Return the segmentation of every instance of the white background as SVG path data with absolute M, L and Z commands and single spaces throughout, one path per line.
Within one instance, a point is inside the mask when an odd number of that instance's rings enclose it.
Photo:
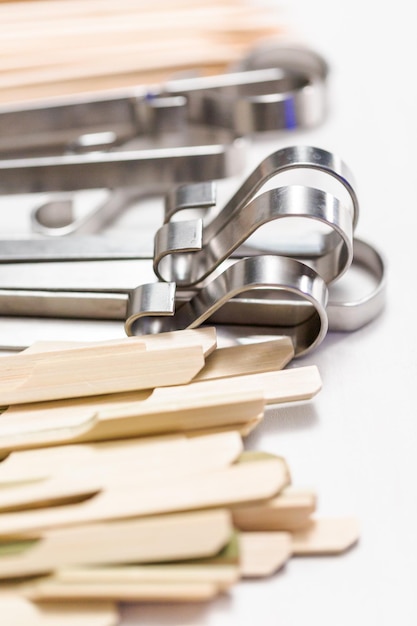
M 248 440 L 248 446 L 281 454 L 288 460 L 295 485 L 317 489 L 320 515 L 355 515 L 361 520 L 361 542 L 346 555 L 335 558 L 293 559 L 280 573 L 268 580 L 242 583 L 227 596 L 206 605 L 194 607 L 159 606 L 127 607 L 123 610 L 124 623 L 166 626 L 217 625 L 302 626 L 309 624 L 324 626 L 384 625 L 414 626 L 417 622 L 416 578 L 417 564 L 417 430 L 414 392 L 417 387 L 415 264 L 417 218 L 415 141 L 417 137 L 415 76 L 417 5 L 410 0 L 385 3 L 362 0 L 294 0 L 280 3 L 281 11 L 278 17 L 304 40 L 326 57 L 330 65 L 330 114 L 325 124 L 313 131 L 262 141 L 253 148 L 248 169 L 263 155 L 287 143 L 309 143 L 335 152 L 346 161 L 355 175 L 361 208 L 357 234 L 379 246 L 388 262 L 388 290 L 386 311 L 376 322 L 353 334 L 330 334 L 319 349 L 298 364 L 318 364 L 323 380 L 323 389 L 314 402 L 290 409 L 271 411 L 262 425 Z M 3 320 L 3 333 L 25 332 L 26 325 L 20 320 Z M 98 333 L 112 335 L 113 327 L 102 324 Z

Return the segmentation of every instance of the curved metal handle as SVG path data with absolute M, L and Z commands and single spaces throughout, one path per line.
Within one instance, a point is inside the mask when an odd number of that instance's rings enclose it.
M 260 255 L 239 260 L 230 266 L 203 287 L 174 313 L 174 283 L 155 283 L 143 286 L 132 292 L 128 306 L 128 315 L 125 328 L 128 335 L 160 332 L 168 330 L 197 327 L 207 320 L 222 322 L 222 306 L 237 297 L 248 306 L 241 308 L 240 319 L 232 312 L 234 324 L 262 326 L 269 325 L 274 327 L 274 333 L 280 332 L 292 338 L 296 355 L 304 354 L 318 345 L 326 335 L 328 325 L 326 307 L 328 293 L 326 284 L 316 272 L 299 261 L 271 255 Z M 259 304 L 265 295 L 268 302 L 267 308 L 260 314 Z
M 290 187 L 282 187 L 265 192 L 244 205 L 231 221 L 226 222 L 223 228 L 210 238 L 206 237 L 201 220 L 170 222 L 158 230 L 155 237 L 154 258 L 154 271 L 161 280 L 176 282 L 178 286 L 188 286 L 198 284 L 209 275 L 259 228 L 266 223 L 284 218 L 303 218 L 316 221 L 330 228 L 332 232 L 322 233 L 301 244 L 299 233 L 285 241 L 284 248 L 279 243 L 274 246 L 274 252 L 299 259 L 317 271 L 327 283 L 334 281 L 348 269 L 352 260 L 352 219 L 349 210 L 343 206 L 337 198 L 320 190 L 294 185 Z

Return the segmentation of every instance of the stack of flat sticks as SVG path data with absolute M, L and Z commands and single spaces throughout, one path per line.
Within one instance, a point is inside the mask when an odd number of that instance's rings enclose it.
M 0 2 L 0 102 L 9 102 L 117 88 L 164 81 L 176 74 L 198 69 L 205 73 L 222 72 L 225 67 L 239 59 L 262 38 L 282 33 L 276 10 L 256 7 L 244 0 L 213 0 L 207 3 L 200 0 L 155 0 L 151 3 L 141 0 L 63 0 L 56 2 L 49 0 L 28 0 L 23 2 Z
M 65 613 L 65 624 L 117 625 L 116 605 L 118 601 L 203 602 L 224 593 L 243 577 L 253 578 L 272 575 L 293 555 L 339 554 L 351 546 L 359 538 L 356 519 L 323 519 L 315 516 L 316 493 L 292 487 L 288 465 L 282 457 L 244 449 L 241 439 L 261 421 L 266 405 L 311 399 L 322 386 L 316 366 L 282 369 L 292 360 L 293 350 L 288 337 L 251 345 L 217 349 L 215 329 L 203 328 L 94 344 L 39 343 L 20 354 L 0 358 L 0 403 L 7 406 L 0 419 L 0 610 L 7 624 L 56 624 Z

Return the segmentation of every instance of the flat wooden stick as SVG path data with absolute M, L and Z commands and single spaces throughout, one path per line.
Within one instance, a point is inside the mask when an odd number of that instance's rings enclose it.
M 181 563 L 164 563 L 160 564 L 101 566 L 65 569 L 59 570 L 52 576 L 53 580 L 68 584 L 93 584 L 97 585 L 110 583 L 119 584 L 128 584 L 132 585 L 142 583 L 180 582 L 184 583 L 193 582 L 208 582 L 216 584 L 220 588 L 225 589 L 236 583 L 240 577 L 239 563 L 217 563 L 216 558 L 210 559 L 188 561 Z
M 37 482 L 59 476 L 98 473 L 100 477 L 106 480 L 116 477 L 127 468 L 132 470 L 145 472 L 150 475 L 157 470 L 171 471 L 171 466 L 190 464 L 189 471 L 199 471 L 199 458 L 204 458 L 203 464 L 210 463 L 206 469 L 218 467 L 232 463 L 243 452 L 241 439 L 237 433 L 231 432 L 203 435 L 190 439 L 183 436 L 120 440 L 110 442 L 49 448 L 41 451 L 37 450 L 12 453 L 0 464 L 0 495 L 2 486 L 11 487 L 16 484 Z M 215 455 L 215 460 L 209 461 L 211 455 Z
M 282 532 L 251 532 L 249 533 L 241 533 L 239 537 L 241 560 L 241 572 L 243 577 L 263 577 L 270 576 L 282 567 L 292 555 L 292 541 L 290 533 Z
M 168 348 L 177 345 L 194 345 L 201 342 L 205 358 L 205 365 L 194 378 L 192 382 L 225 378 L 282 370 L 294 356 L 293 344 L 290 338 L 284 337 L 275 340 L 215 349 L 216 345 L 216 335 L 215 328 L 208 328 L 178 331 L 156 335 L 148 335 L 140 338 L 144 343 L 147 350 Z M 20 354 L 36 353 L 50 351 L 61 351 L 85 347 L 107 346 L 118 345 L 119 342 L 110 341 L 92 344 L 67 342 L 37 342 Z
M 115 345 L 40 353 L 23 354 L 3 357 L 0 361 L 0 404 L 5 405 L 102 394 L 107 394 L 136 389 L 147 389 L 163 385 L 169 385 L 189 382 L 204 365 L 204 356 L 201 346 L 196 345 L 158 350 L 147 350 L 143 343 L 134 340 Z
M 265 401 L 271 404 L 309 399 L 321 389 L 320 376 L 315 366 L 294 369 L 233 377 L 226 379 L 203 381 L 177 387 L 157 388 L 149 395 L 144 392 L 122 395 L 115 394 L 87 399 L 78 399 L 11 407 L 2 414 L 2 429 L 0 433 L 0 451 L 5 451 L 80 441 L 93 441 L 126 437 L 218 427 L 253 420 L 262 412 Z
M 258 372 L 277 371 L 282 369 L 290 362 L 294 355 L 294 351 L 291 338 L 283 337 L 276 340 L 243 345 L 219 348 L 213 352 L 206 359 L 204 368 L 197 374 L 193 380 L 197 381 L 258 373 Z
M 226 425 L 222 427 L 205 428 L 197 430 L 187 430 L 187 437 L 199 436 L 207 434 L 218 434 L 231 431 L 236 432 L 243 438 L 247 437 L 261 422 L 263 418 L 263 413 L 256 418 L 245 423 L 241 424 L 239 423 Z
M 244 453 L 242 461 L 225 469 L 182 478 L 165 485 L 151 485 L 149 489 L 142 488 L 136 497 L 132 497 L 132 487 L 112 487 L 83 502 L 64 506 L 1 514 L 0 519 L 0 536 L 14 536 L 37 532 L 52 528 L 66 527 L 112 520 L 203 508 L 228 506 L 242 502 L 249 502 L 271 498 L 289 484 L 290 479 L 287 465 L 283 459 L 261 454 L 255 456 Z
M 309 525 L 311 516 L 314 512 L 316 508 L 316 494 L 310 491 L 302 491 L 289 487 L 276 497 L 264 503 L 247 506 L 237 507 L 232 510 L 233 520 L 235 526 L 239 529 L 245 531 L 291 531 L 300 529 Z
M 117 626 L 119 622 L 119 615 L 115 604 L 108 601 L 92 602 L 52 602 L 33 602 L 17 594 L 17 592 L 0 592 L 0 612 L 4 624 L 8 626 L 60 626 Z
M 117 394 L 95 397 L 89 400 L 75 399 L 69 403 L 60 401 L 10 407 L 2 416 L 2 429 L 0 433 L 0 450 L 4 452 L 9 451 L 70 443 L 107 440 L 161 434 L 194 431 L 234 424 L 241 424 L 246 421 L 251 422 L 263 413 L 265 403 L 262 392 L 259 388 L 247 391 L 240 388 L 225 389 L 224 385 L 215 385 L 214 382 L 199 395 L 193 396 L 187 386 L 182 393 L 165 396 L 160 395 L 161 387 L 151 392 L 138 392 L 134 394 Z
M 173 602 L 180 603 L 187 602 L 201 602 L 210 600 L 219 594 L 223 589 L 214 582 L 205 581 L 169 582 L 146 582 L 124 583 L 107 582 L 93 583 L 63 583 L 59 581 L 47 579 L 37 583 L 25 585 L 20 591 L 27 597 L 35 601 L 44 600 L 100 600 L 105 599 L 117 602 Z
M 84 464 L 78 461 L 76 456 L 67 460 L 65 468 L 57 471 L 45 480 L 9 485 L 0 490 L 0 513 L 54 506 L 68 503 L 72 500 L 92 496 L 109 488 L 118 489 L 130 487 L 133 492 L 140 493 L 141 489 L 149 490 L 153 486 L 168 485 L 185 477 L 218 470 L 225 468 L 235 461 L 242 451 L 241 439 L 237 433 L 230 432 L 221 434 L 198 437 L 183 441 L 183 445 L 165 446 L 163 454 L 153 446 L 154 458 L 150 461 L 149 454 L 141 455 L 140 446 L 128 449 L 128 454 L 124 454 L 123 446 L 117 454 L 106 455 L 95 463 Z
M 80 348 L 111 347 L 123 344 L 129 344 L 133 341 L 144 345 L 147 351 L 154 350 L 161 350 L 178 347 L 201 345 L 205 358 L 215 350 L 217 343 L 216 329 L 213 327 L 203 327 L 205 328 L 190 329 L 166 332 L 152 335 L 143 335 L 139 337 L 131 337 L 124 339 L 97 342 L 39 341 L 34 343 L 19 354 L 22 356 L 33 353 L 70 350 Z
M 309 526 L 292 533 L 292 547 L 294 555 L 308 556 L 321 555 L 337 555 L 347 550 L 357 543 L 360 533 L 358 520 L 354 518 L 318 518 L 310 522 Z
M 49 531 L 43 534 L 40 540 L 17 542 L 13 553 L 13 545 L 0 543 L 0 578 L 5 579 L 47 573 L 60 568 L 85 564 L 162 562 L 194 558 L 201 558 L 215 555 L 229 541 L 232 529 L 229 512 L 222 510 L 217 510 L 164 516 L 140 520 L 132 520 L 83 526 L 79 528 Z M 9 553 L 4 554 L 5 548 Z

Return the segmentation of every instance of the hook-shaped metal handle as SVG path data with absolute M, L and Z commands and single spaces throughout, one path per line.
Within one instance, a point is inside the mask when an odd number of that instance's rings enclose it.
M 359 216 L 359 205 L 354 186 L 352 174 L 342 160 L 326 150 L 307 146 L 293 146 L 276 151 L 264 159 L 246 179 L 231 198 L 212 220 L 204 225 L 168 222 L 155 235 L 154 271 L 162 280 L 173 281 L 182 286 L 196 284 L 209 274 L 260 225 L 278 217 L 296 215 L 322 220 L 339 233 L 332 233 L 321 238 L 322 252 L 327 258 L 333 245 L 334 251 L 330 264 L 313 261 L 312 265 L 323 273 L 327 282 L 331 282 L 344 273 L 352 259 L 352 234 Z M 270 202 L 274 194 L 261 196 L 262 201 L 255 197 L 260 188 L 272 177 L 290 170 L 304 168 L 325 173 L 340 183 L 347 192 L 351 202 L 349 219 L 341 215 L 346 212 L 339 200 L 318 190 L 306 191 L 303 198 L 301 191 L 295 191 L 292 199 L 290 190 L 280 192 L 276 190 L 275 201 L 282 202 L 281 206 L 273 207 Z M 294 256 L 294 247 L 281 246 L 273 251 L 286 256 Z M 199 187 L 195 185 L 190 191 L 188 201 L 190 207 L 192 195 L 197 196 Z M 166 220 L 173 214 L 172 197 L 166 213 Z M 307 252 L 300 255 L 305 260 L 315 255 Z
M 299 145 L 301 146 L 289 146 L 278 150 L 265 157 L 248 176 L 221 210 L 205 227 L 205 237 L 210 238 L 222 229 L 227 221 L 233 218 L 241 209 L 243 205 L 253 198 L 265 183 L 273 177 L 288 171 L 302 168 L 325 173 L 340 183 L 350 196 L 353 228 L 356 227 L 359 217 L 359 203 L 355 189 L 354 178 L 347 165 L 338 157 L 334 154 L 321 148 Z
M 316 272 L 301 262 L 272 255 L 260 255 L 238 260 L 200 289 L 197 293 L 174 312 L 175 283 L 154 283 L 140 287 L 130 295 L 127 320 L 125 326 L 128 335 L 163 332 L 162 331 L 197 327 L 210 318 L 211 322 L 273 327 L 275 334 L 280 331 L 293 339 L 295 354 L 305 353 L 319 344 L 326 335 L 328 324 L 326 310 L 328 293 L 326 284 Z M 222 316 L 222 306 L 228 303 L 227 320 Z M 263 298 L 269 304 L 265 307 L 258 307 Z M 229 307 L 236 298 L 236 309 Z
M 353 254 L 352 243 L 352 218 L 348 209 L 335 197 L 320 190 L 296 185 L 289 187 L 281 187 L 263 193 L 244 205 L 232 220 L 226 222 L 223 228 L 209 239 L 204 236 L 204 229 L 201 220 L 170 222 L 158 230 L 155 237 L 154 260 L 154 271 L 162 280 L 175 282 L 182 287 L 199 283 L 209 275 L 259 228 L 266 223 L 287 218 L 304 218 L 316 221 L 330 228 L 331 232 L 320 232 L 317 237 L 310 237 L 308 243 L 300 241 L 299 230 L 289 243 L 286 239 L 283 251 L 279 243 L 274 246 L 276 252 L 301 260 L 317 271 L 328 284 L 340 277 L 350 266 Z

